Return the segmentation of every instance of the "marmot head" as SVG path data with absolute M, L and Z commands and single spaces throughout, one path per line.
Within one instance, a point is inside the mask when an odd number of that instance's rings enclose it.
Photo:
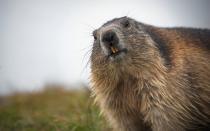
M 145 70 L 145 68 L 153 68 L 157 63 L 153 63 L 156 61 L 161 61 L 160 53 L 159 53 L 158 49 L 155 45 L 155 43 L 144 29 L 145 25 L 136 21 L 133 19 L 126 17 L 117 18 L 107 22 L 98 29 L 93 31 L 94 41 L 91 58 L 91 69 L 99 69 L 105 71 L 109 69 L 118 70 L 122 72 L 127 70 L 135 72 L 136 68 L 140 69 Z

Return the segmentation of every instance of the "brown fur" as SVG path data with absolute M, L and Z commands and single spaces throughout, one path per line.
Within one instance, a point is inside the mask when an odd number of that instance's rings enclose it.
M 95 40 L 93 47 L 91 58 L 91 81 L 93 93 L 96 101 L 99 105 L 102 112 L 115 131 L 185 131 L 210 130 L 210 30 L 203 29 L 177 28 L 160 28 L 140 23 L 130 18 L 122 17 L 108 22 L 94 32 L 95 37 L 100 37 L 100 32 L 109 27 L 117 28 L 120 33 L 120 37 L 128 49 L 128 53 L 121 59 L 114 61 L 109 60 L 102 52 L 100 46 L 100 40 Z M 130 27 L 124 29 L 121 25 L 123 20 L 128 20 L 130 23 Z

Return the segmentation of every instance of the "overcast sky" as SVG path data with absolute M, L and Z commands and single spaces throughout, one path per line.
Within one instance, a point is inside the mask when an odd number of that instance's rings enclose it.
M 91 32 L 96 28 L 100 27 L 105 22 L 113 18 L 127 15 L 139 21 L 158 26 L 180 26 L 195 27 L 210 28 L 210 1 L 206 0 L 133 0 L 82 0 L 0 0 L 0 93 L 7 92 L 13 89 L 22 90 L 31 90 L 39 88 L 45 83 L 54 82 L 69 84 L 73 84 L 81 82 L 87 83 L 89 74 L 89 66 L 85 67 L 90 55 L 84 55 L 91 49 L 92 41 Z

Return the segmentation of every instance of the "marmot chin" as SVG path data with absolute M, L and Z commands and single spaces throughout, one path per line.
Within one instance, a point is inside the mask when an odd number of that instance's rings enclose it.
M 92 90 L 96 101 L 99 105 L 102 112 L 115 131 L 205 131 L 210 130 L 210 30 L 206 29 L 180 28 L 161 28 L 141 23 L 128 17 L 122 17 L 109 21 L 93 32 L 94 40 L 91 57 L 91 78 Z

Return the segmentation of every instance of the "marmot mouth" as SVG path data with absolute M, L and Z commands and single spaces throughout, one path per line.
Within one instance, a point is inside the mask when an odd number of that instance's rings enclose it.
M 111 46 L 110 48 L 112 52 L 112 54 L 114 54 L 120 51 L 115 47 Z
M 112 46 L 110 48 L 111 52 L 109 56 L 110 57 L 115 57 L 121 54 L 122 53 L 127 53 L 127 49 L 126 48 L 120 49 L 116 47 Z

